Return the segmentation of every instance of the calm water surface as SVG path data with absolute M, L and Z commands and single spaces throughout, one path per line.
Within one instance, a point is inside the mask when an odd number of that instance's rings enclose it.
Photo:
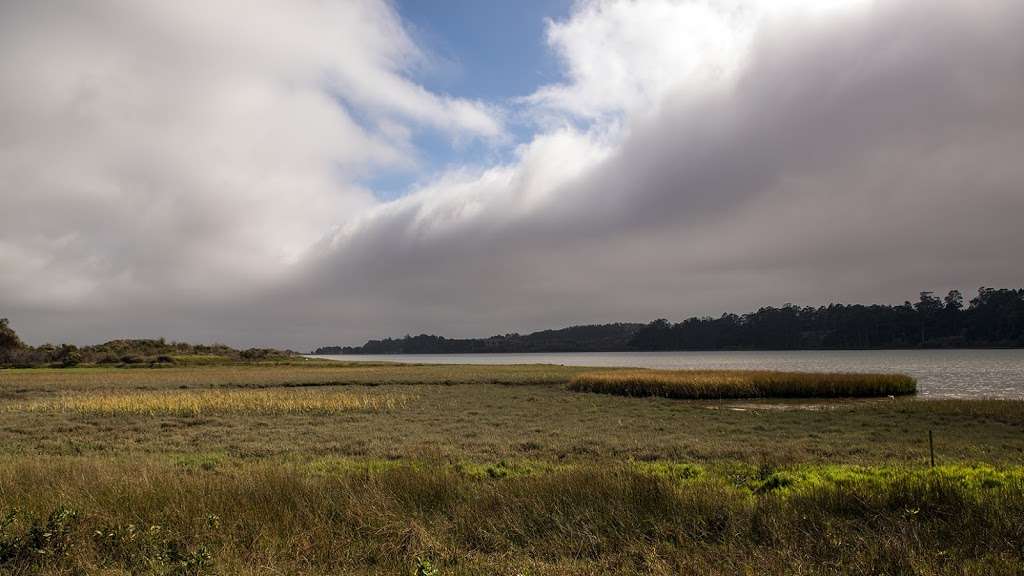
M 900 350 L 878 351 L 797 351 L 775 352 L 646 352 L 578 353 L 480 354 L 372 355 L 318 356 L 324 358 L 353 361 L 359 360 L 449 364 L 550 364 L 609 367 L 620 366 L 672 369 L 753 369 L 813 371 L 898 372 L 917 377 L 919 396 L 957 398 L 1024 398 L 1024 349 L 1011 350 Z

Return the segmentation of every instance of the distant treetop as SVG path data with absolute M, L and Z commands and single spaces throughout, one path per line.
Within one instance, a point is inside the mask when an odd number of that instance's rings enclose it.
M 726 313 L 719 317 L 692 317 L 677 323 L 661 318 L 646 325 L 629 323 L 575 326 L 558 330 L 546 330 L 525 335 L 511 334 L 478 339 L 449 339 L 432 334 L 370 341 L 358 347 L 329 346 L 317 349 L 316 354 L 383 354 L 613 351 L 834 349 L 897 348 L 1024 347 L 1024 289 L 995 289 L 982 287 L 966 306 L 961 291 L 953 290 L 941 299 L 929 291 L 921 292 L 916 303 L 906 302 L 900 305 L 829 304 L 821 307 L 802 307 L 787 303 L 780 307 L 764 307 L 746 314 Z

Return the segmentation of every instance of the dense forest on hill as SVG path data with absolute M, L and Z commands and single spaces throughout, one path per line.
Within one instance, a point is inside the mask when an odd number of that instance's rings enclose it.
M 396 339 L 372 340 L 359 347 L 328 347 L 317 349 L 317 354 L 384 354 L 509 352 L 728 350 L 1003 347 L 1024 347 L 1024 289 L 995 289 L 982 287 L 968 303 L 956 289 L 941 298 L 930 292 L 921 292 L 917 302 L 892 305 L 831 304 L 815 308 L 786 304 L 780 307 L 765 307 L 747 314 L 724 314 L 719 317 L 694 317 L 675 323 L 662 318 L 646 325 L 625 323 L 604 325 L 576 326 L 560 330 L 547 330 L 526 335 L 512 334 L 481 339 L 452 339 L 431 335 L 409 336 Z
M 977 296 L 965 305 L 960 291 L 951 291 L 942 299 L 929 292 L 922 292 L 917 303 L 906 302 L 901 305 L 851 305 L 833 304 L 817 308 L 786 305 L 779 308 L 767 307 L 745 315 L 725 314 L 717 318 L 692 318 L 673 324 L 663 319 L 651 323 L 636 333 L 629 344 L 632 349 L 643 350 L 783 349 L 999 347 L 1015 347 L 1024 345 L 1024 290 L 980 288 Z
M 475 353 L 613 351 L 625 349 L 630 340 L 645 325 L 628 323 L 612 323 L 614 324 L 576 326 L 555 330 L 546 330 L 523 335 L 514 333 L 479 339 L 450 339 L 433 335 L 407 336 L 395 339 L 371 340 L 359 347 L 330 346 L 317 349 L 314 354 L 406 354 L 429 353 Z

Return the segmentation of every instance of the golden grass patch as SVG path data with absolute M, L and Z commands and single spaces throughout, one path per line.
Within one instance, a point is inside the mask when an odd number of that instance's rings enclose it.
M 817 373 L 764 371 L 690 370 L 675 371 L 638 369 L 587 372 L 573 376 L 568 386 L 570 390 L 631 396 L 654 396 L 685 399 L 756 398 L 767 397 L 783 398 L 834 397 L 870 397 L 912 394 L 916 392 L 916 380 L 908 376 L 897 374 Z
M 197 390 L 68 394 L 52 398 L 7 405 L 8 410 L 30 412 L 58 412 L 97 415 L 157 415 L 194 417 L 209 414 L 308 414 L 329 415 L 355 411 L 374 412 L 393 410 L 404 405 L 407 399 L 403 396 L 316 390 L 282 389 L 265 389 L 261 390 Z

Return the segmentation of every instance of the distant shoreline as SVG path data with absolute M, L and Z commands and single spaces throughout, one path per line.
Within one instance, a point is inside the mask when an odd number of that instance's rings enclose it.
M 918 302 L 895 305 L 832 304 L 816 307 L 802 307 L 788 303 L 778 307 L 765 307 L 743 314 L 726 313 L 719 316 L 691 317 L 675 324 L 663 318 L 647 323 L 620 323 L 578 325 L 523 334 L 509 333 L 482 338 L 448 338 L 432 334 L 370 340 L 360 346 L 322 346 L 313 353 L 342 355 L 517 353 L 680 351 L 892 350 L 915 349 L 1008 349 L 1024 347 L 1024 289 L 998 289 L 981 287 L 974 298 L 968 300 L 956 289 L 941 298 L 928 291 L 920 292 Z
M 534 354 L 572 354 L 576 353 L 587 354 L 614 353 L 663 353 L 686 352 L 807 352 L 826 351 L 830 352 L 845 351 L 904 351 L 927 350 L 931 351 L 940 350 L 960 351 L 969 350 L 1024 350 L 1024 346 L 1015 346 L 973 346 L 951 347 L 889 347 L 867 348 L 797 348 L 793 349 L 775 348 L 739 349 L 691 349 L 669 350 L 559 350 L 449 352 L 350 352 L 330 353 L 314 351 L 303 355 L 308 356 L 434 356 L 457 355 L 511 355 Z

